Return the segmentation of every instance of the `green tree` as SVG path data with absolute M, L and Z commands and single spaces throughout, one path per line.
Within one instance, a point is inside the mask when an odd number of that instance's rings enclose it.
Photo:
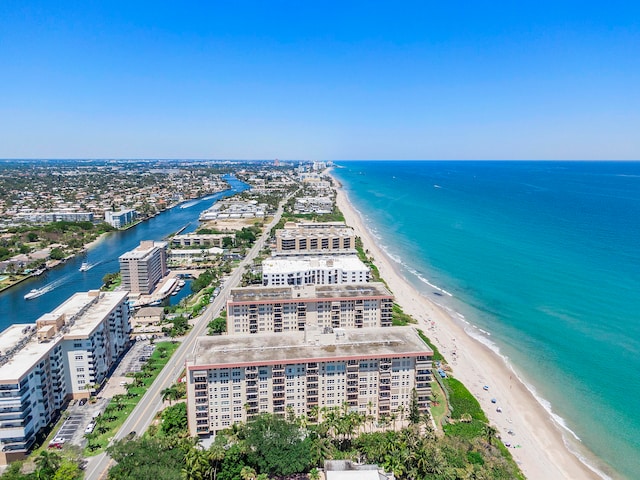
M 277 476 L 283 476 L 306 471 L 311 466 L 312 456 L 312 441 L 296 424 L 279 417 L 267 414 L 257 416 L 247 427 L 245 440 L 248 450 L 248 463 L 257 467 L 260 472 L 265 472 Z
M 221 334 L 226 332 L 226 319 L 222 317 L 218 317 L 208 323 L 209 335 L 214 335 Z
M 414 388 L 411 393 L 411 397 L 409 411 L 409 421 L 413 424 L 418 424 L 420 421 L 420 414 L 418 402 L 418 397 L 416 389 Z
M 169 407 L 162 412 L 162 417 L 161 432 L 166 436 L 174 435 L 177 436 L 184 436 L 188 434 L 187 408 L 185 403 L 177 403 L 177 404 Z
M 65 258 L 65 254 L 63 250 L 59 247 L 56 247 L 51 250 L 50 255 L 49 255 L 51 259 L 56 260 L 60 260 L 64 258 Z
M 184 452 L 174 444 L 162 439 L 152 438 L 141 438 L 132 440 L 121 440 L 116 442 L 107 449 L 108 453 L 117 464 L 109 470 L 108 479 L 113 480 L 181 480 L 181 468 L 184 463 Z
M 56 471 L 60 467 L 62 459 L 59 455 L 53 452 L 49 452 L 45 450 L 41 452 L 36 458 L 34 462 L 35 462 L 37 469 L 37 474 L 39 478 L 46 479 L 50 479 L 54 476 Z
M 4 480 L 31 480 L 33 477 L 33 475 L 26 475 L 21 472 L 22 467 L 23 463 L 19 461 L 11 463 L 5 471 L 0 478 Z
M 256 478 L 256 470 L 248 466 L 246 466 L 241 469 L 240 475 L 242 479 L 243 480 L 255 480 Z
M 83 473 L 78 464 L 69 460 L 64 459 L 55 474 L 52 478 L 52 480 L 78 480 L 83 478 Z
M 171 406 L 171 402 L 179 399 L 180 395 L 176 387 L 175 386 L 171 386 L 171 387 L 166 388 L 161 391 L 162 399 L 164 401 L 169 401 Z
M 246 465 L 246 456 L 243 449 L 239 443 L 234 443 L 226 452 L 219 475 L 218 475 L 217 480 L 237 480 L 240 476 L 241 469 Z

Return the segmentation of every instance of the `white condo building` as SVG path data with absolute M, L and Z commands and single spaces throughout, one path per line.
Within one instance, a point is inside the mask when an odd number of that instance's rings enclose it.
M 389 327 L 392 323 L 393 296 L 382 283 L 373 282 L 357 284 L 268 287 L 252 287 L 232 289 L 227 302 L 227 330 L 228 334 L 303 331 L 308 327 L 329 328 L 348 328 Z
M 69 399 L 89 396 L 90 392 L 85 386 L 102 383 L 111 369 L 125 350 L 130 332 L 128 298 L 127 292 L 108 292 L 91 291 L 75 294 L 53 311 L 42 316 L 33 324 L 15 324 L 0 333 L 0 465 L 23 457 L 33 444 L 37 434 L 55 419 L 60 409 Z
M 121 228 L 133 222 L 137 219 L 138 215 L 137 211 L 133 209 L 127 209 L 116 212 L 110 211 L 109 210 L 105 211 L 105 222 L 116 228 Z
M 278 256 L 265 259 L 262 263 L 263 286 L 306 285 L 316 284 L 321 285 L 359 283 L 368 283 L 370 276 L 370 269 L 355 255 L 339 255 L 334 256 Z
M 233 335 L 199 338 L 192 358 L 187 361 L 187 400 L 189 429 L 191 435 L 209 435 L 262 413 L 285 414 L 289 409 L 299 416 L 306 415 L 313 421 L 327 409 L 342 408 L 346 404 L 349 410 L 372 415 L 377 419 L 410 407 L 413 389 L 417 392 L 419 410 L 424 413 L 428 410 L 430 391 L 432 351 L 424 344 L 414 329 L 406 327 L 391 327 L 354 330 L 337 329 L 325 334 L 306 332 L 256 335 Z

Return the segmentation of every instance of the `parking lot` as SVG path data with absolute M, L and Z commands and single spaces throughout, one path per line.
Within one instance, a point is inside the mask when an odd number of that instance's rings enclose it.
M 63 423 L 50 445 L 53 448 L 60 448 L 65 444 L 72 444 L 82 446 L 86 443 L 85 432 L 88 425 L 93 423 L 94 419 L 103 412 L 109 402 L 114 395 L 126 393 L 125 384 L 133 382 L 133 378 L 125 376 L 129 373 L 134 373 L 140 371 L 155 349 L 155 345 L 151 344 L 148 340 L 141 340 L 134 343 L 114 371 L 112 375 L 91 403 L 84 399 L 77 401 L 71 401 L 67 409 L 68 417 Z

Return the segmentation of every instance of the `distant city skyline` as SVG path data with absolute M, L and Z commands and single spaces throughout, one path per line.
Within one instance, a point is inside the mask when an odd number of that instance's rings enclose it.
M 319 4 L 280 2 L 185 3 L 117 2 L 91 4 L 62 1 L 1 2 L 0 8 L 0 158 L 151 158 L 325 160 L 380 159 L 560 159 L 640 159 L 640 21 L 640 7 L 632 2 L 523 2 L 459 3 L 405 2 L 398 6 L 383 2 L 323 2 Z

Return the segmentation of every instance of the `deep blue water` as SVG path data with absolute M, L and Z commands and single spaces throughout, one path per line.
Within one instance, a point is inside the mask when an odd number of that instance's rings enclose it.
M 82 256 L 77 257 L 45 273 L 41 276 L 33 278 L 0 293 L 0 331 L 15 323 L 35 322 L 41 315 L 52 311 L 60 304 L 75 293 L 100 288 L 105 274 L 119 271 L 118 256 L 137 247 L 142 240 L 162 240 L 186 226 L 184 233 L 197 229 L 199 214 L 211 206 L 218 200 L 248 189 L 250 186 L 232 177 L 224 177 L 231 189 L 204 197 L 196 201 L 189 201 L 160 214 L 127 230 L 110 233 Z M 48 292 L 32 300 L 25 300 L 24 295 L 34 288 L 46 288 Z M 176 297 L 171 297 L 171 304 L 175 303 L 191 292 L 187 284 Z M 96 265 L 86 272 L 78 272 L 83 261 Z
M 392 257 L 402 265 L 405 275 L 424 294 L 463 315 L 468 322 L 492 334 L 484 340 L 492 342 L 524 378 L 597 458 L 590 459 L 613 475 L 637 479 L 640 471 L 640 248 L 640 162 L 430 162 L 380 161 L 374 162 L 339 162 L 334 174 L 343 183 L 350 198 Z M 436 287 L 453 295 L 435 296 Z

